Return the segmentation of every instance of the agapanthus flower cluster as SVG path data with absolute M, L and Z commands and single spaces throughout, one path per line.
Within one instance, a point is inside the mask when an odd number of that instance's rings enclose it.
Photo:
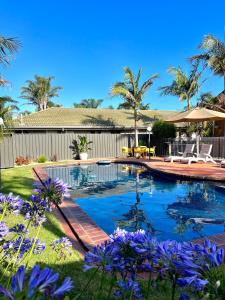
M 1 241 L 8 235 L 9 231 L 9 229 L 5 222 L 1 221 L 3 222 L 0 222 L 0 241 Z
M 114 296 L 124 299 L 141 299 L 142 297 L 141 289 L 140 288 L 137 282 L 132 280 L 133 279 L 129 279 L 125 281 L 121 280 L 118 281 L 118 289 L 115 291 Z
M 24 215 L 26 220 L 30 220 L 33 226 L 37 227 L 46 221 L 45 213 L 50 211 L 51 210 L 47 200 L 45 199 L 40 198 L 38 195 L 32 195 L 29 200 L 29 202 L 24 202 L 23 209 L 22 207 L 22 212 Z
M 35 193 L 39 198 L 47 200 L 49 204 L 50 207 L 51 203 L 56 204 L 61 204 L 63 196 L 64 197 L 69 197 L 70 195 L 68 189 L 68 185 L 66 184 L 61 180 L 57 178 L 57 179 L 48 178 L 43 184 L 39 183 L 37 183 L 33 186 L 35 187 L 34 191 Z
M 32 239 L 26 238 L 24 238 L 20 236 L 16 239 L 5 242 L 2 246 L 3 252 L 3 257 L 10 260 L 14 258 L 18 261 L 22 259 L 26 253 L 28 253 L 33 247 L 33 253 L 36 254 L 41 254 L 45 247 L 44 243 L 40 243 L 39 239 L 30 238 Z
M 55 252 L 56 252 L 58 260 L 59 259 L 65 259 L 70 255 L 72 255 L 72 244 L 70 240 L 66 237 L 62 237 L 62 238 L 56 240 L 55 239 L 51 245 L 50 245 Z
M 11 193 L 7 194 L 9 195 L 0 194 L 0 212 L 5 215 L 9 214 L 7 213 L 12 213 L 16 215 L 18 215 L 23 205 L 23 200 L 17 196 L 13 196 L 13 194 Z
M 23 299 L 63 299 L 63 296 L 73 288 L 73 283 L 69 277 L 65 278 L 65 279 L 61 285 L 58 283 L 59 279 L 59 274 L 54 272 L 49 268 L 45 268 L 41 270 L 39 266 L 35 265 L 31 271 L 30 275 L 27 275 L 26 270 L 24 266 L 20 266 L 16 274 L 12 277 L 11 284 L 11 288 L 7 289 L 0 285 L 0 295 L 4 296 L 4 299 L 16 300 Z
M 159 279 L 161 278 L 171 280 L 174 285 L 179 285 L 181 288 L 191 290 L 196 293 L 204 291 L 208 283 L 207 273 L 210 269 L 221 265 L 225 263 L 225 250 L 219 248 L 211 242 L 207 241 L 202 245 L 185 242 L 167 241 L 158 242 L 148 234 L 142 230 L 135 232 L 128 232 L 118 229 L 114 233 L 107 242 L 94 248 L 85 255 L 85 262 L 84 271 L 93 268 L 97 268 L 103 271 L 115 274 L 119 274 L 118 281 L 120 278 L 124 279 L 122 284 L 119 280 L 118 284 L 121 288 L 121 294 L 125 290 L 131 287 L 132 282 L 135 282 L 135 290 L 139 291 L 137 287 L 138 283 L 135 280 L 142 271 L 154 273 L 154 277 Z M 180 296 L 184 297 L 186 294 L 184 293 Z
M 11 227 L 9 231 L 15 233 L 19 235 L 23 235 L 26 234 L 24 235 L 28 234 L 29 231 L 25 225 L 21 223 L 22 224 L 17 224 L 12 227 L 12 229 Z

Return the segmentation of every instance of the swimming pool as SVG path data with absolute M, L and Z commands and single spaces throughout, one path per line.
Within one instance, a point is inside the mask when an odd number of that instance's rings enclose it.
M 94 164 L 89 165 L 47 168 L 46 170 L 49 176 L 53 178 L 60 178 L 69 184 L 73 198 L 80 206 L 106 233 L 110 234 L 118 227 L 131 231 L 139 229 L 145 229 L 160 240 L 173 239 L 180 241 L 190 240 L 218 233 L 224 232 L 225 228 L 224 224 L 225 220 L 225 193 L 216 187 L 213 182 L 199 181 L 185 181 L 177 179 L 167 178 L 155 174 L 141 166 L 128 164 L 112 164 L 108 166 L 102 166 Z

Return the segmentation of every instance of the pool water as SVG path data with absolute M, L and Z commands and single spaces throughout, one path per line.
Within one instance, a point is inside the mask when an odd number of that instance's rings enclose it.
M 118 227 L 131 231 L 142 229 L 148 231 L 160 240 L 171 239 L 182 241 L 194 239 L 218 233 L 224 232 L 225 228 L 225 193 L 216 187 L 214 183 L 203 181 L 184 181 L 177 179 L 166 178 L 160 175 L 156 175 L 142 167 L 136 165 L 114 164 L 108 166 L 92 165 L 47 168 L 48 175 L 53 178 L 60 178 L 69 184 L 73 198 L 80 206 L 106 233 L 110 234 Z

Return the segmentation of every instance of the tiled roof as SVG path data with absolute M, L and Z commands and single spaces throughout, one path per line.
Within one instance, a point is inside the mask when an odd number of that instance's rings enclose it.
M 130 128 L 134 126 L 133 115 L 132 110 L 101 109 L 69 108 L 62 108 L 54 107 L 38 112 L 16 119 L 14 127 L 17 128 L 103 128 L 112 127 Z M 164 119 L 168 118 L 172 116 L 178 112 L 173 111 L 153 110 L 144 110 L 140 112 L 141 116 L 137 126 L 142 127 L 146 127 L 150 123 L 156 119 Z

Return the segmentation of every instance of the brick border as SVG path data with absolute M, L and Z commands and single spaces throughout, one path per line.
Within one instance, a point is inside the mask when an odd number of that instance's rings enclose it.
M 62 204 L 54 212 L 61 222 L 63 226 L 66 235 L 70 237 L 75 247 L 82 255 L 93 247 L 109 239 L 109 236 L 85 213 L 78 204 L 74 203 L 73 198 L 64 198 Z M 179 164 L 164 163 L 164 165 L 161 160 L 153 160 L 151 161 L 142 159 L 128 158 L 115 158 L 110 161 L 118 163 L 134 163 L 143 166 L 156 173 L 176 177 L 194 180 L 202 180 L 225 181 L 225 170 L 221 172 L 223 176 L 216 177 L 213 173 L 206 175 L 201 175 L 201 168 L 188 168 L 189 173 L 180 173 L 181 168 L 176 169 Z M 215 243 L 220 247 L 225 248 L 225 233 L 213 235 L 204 237 L 199 239 L 193 240 L 194 243 L 202 243 L 207 239 Z M 33 168 L 33 171 L 40 181 L 46 180 L 48 177 L 47 173 L 45 169 L 48 165 L 43 166 L 38 166 Z M 82 161 L 72 161 L 66 164 L 54 165 L 49 165 L 49 167 L 76 165 L 89 164 L 95 163 L 100 159 L 92 159 L 94 160 Z M 198 174 L 189 174 L 194 170 L 198 170 Z M 184 172 L 187 170 L 185 165 Z M 206 168 L 207 171 L 211 169 Z
M 76 246 L 79 242 L 79 247 L 75 248 L 82 254 L 91 249 L 95 246 L 109 239 L 109 236 L 88 216 L 80 207 L 80 206 L 73 201 L 72 198 L 68 198 L 64 197 L 61 205 L 57 207 L 58 212 L 54 211 L 58 217 L 60 214 L 60 220 L 63 226 L 65 233 L 70 236 L 70 237 Z M 48 178 L 47 172 L 45 171 L 44 167 L 34 167 L 33 170 L 38 179 L 42 182 Z

